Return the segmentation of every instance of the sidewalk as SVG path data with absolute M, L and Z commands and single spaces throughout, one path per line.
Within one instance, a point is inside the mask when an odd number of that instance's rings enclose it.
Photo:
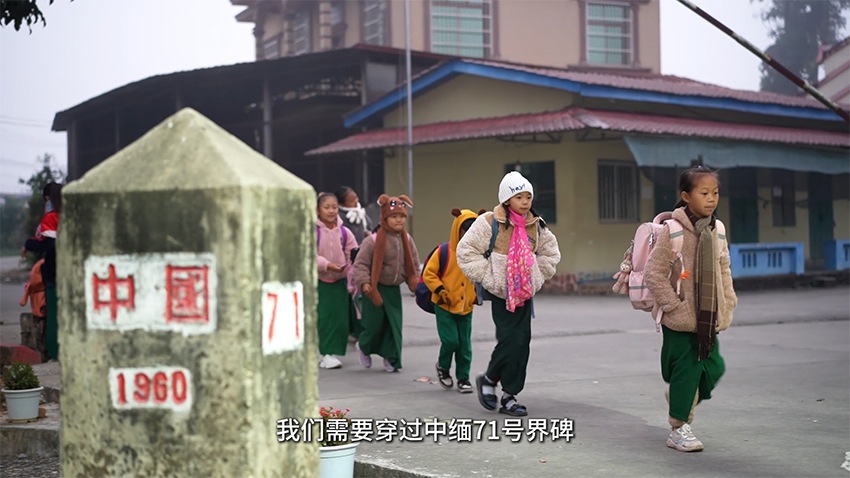
M 846 476 L 840 467 L 850 443 L 850 287 L 837 288 L 741 292 L 732 328 L 719 337 L 728 370 L 713 399 L 698 407 L 694 430 L 706 445 L 705 453 L 685 454 L 666 449 L 666 410 L 658 363 L 661 340 L 648 313 L 632 311 L 625 296 L 539 296 L 535 301 L 532 350 L 526 389 L 520 396 L 529 409 L 529 418 L 517 422 L 526 433 L 530 423 L 552 423 L 556 419 L 573 419 L 574 439 L 530 443 L 527 436 L 515 444 L 504 434 L 505 416 L 483 410 L 475 396 L 443 390 L 435 381 L 434 365 L 439 344 L 432 316 L 419 310 L 411 297 L 404 297 L 404 370 L 390 375 L 380 368 L 362 369 L 352 348 L 344 358 L 342 370 L 319 370 L 320 405 L 351 408 L 350 417 L 414 421 L 435 421 L 446 424 L 463 419 L 484 421 L 485 438 L 465 443 L 442 436 L 436 444 L 431 436 L 419 442 L 403 440 L 363 442 L 357 448 L 357 476 L 429 477 L 668 476 Z M 483 371 L 495 342 L 488 304 L 474 311 L 472 375 Z M 58 380 L 56 363 L 37 366 L 44 382 Z M 9 313 L 5 283 L 0 318 L 7 321 Z M 0 422 L 6 448 L 9 425 Z M 269 420 L 270 433 L 278 417 Z

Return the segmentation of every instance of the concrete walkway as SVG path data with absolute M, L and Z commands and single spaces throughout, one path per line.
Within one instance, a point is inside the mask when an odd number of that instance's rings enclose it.
M 434 365 L 439 347 L 433 317 L 417 309 L 411 297 L 405 297 L 404 369 L 392 375 L 377 366 L 367 371 L 360 366 L 353 348 L 343 359 L 343 369 L 319 371 L 320 405 L 351 409 L 351 418 L 388 419 L 397 431 L 401 419 L 407 421 L 407 439 L 375 440 L 358 445 L 357 476 L 430 476 L 449 477 L 676 476 L 785 477 L 850 476 L 841 466 L 850 450 L 850 288 L 742 292 L 733 327 L 719 338 L 728 369 L 712 400 L 699 405 L 693 429 L 707 449 L 699 454 L 683 454 L 666 448 L 666 408 L 658 361 L 661 338 L 648 314 L 631 310 L 626 297 L 541 296 L 534 300 L 537 317 L 532 324 L 534 337 L 526 389 L 520 396 L 530 415 L 513 426 L 506 416 L 482 409 L 474 394 L 463 395 L 442 389 L 435 381 Z M 494 332 L 488 304 L 475 310 L 472 375 L 484 370 L 494 343 Z M 480 425 L 476 423 L 471 441 L 429 436 L 417 442 L 416 418 L 435 427 L 468 418 L 483 424 L 483 438 L 474 439 Z M 572 419 L 574 438 L 529 442 L 530 427 Z M 9 425 L 0 423 L 6 449 Z M 270 433 L 279 417 L 269 417 Z M 0 317 L 8 317 L 5 299 Z M 46 368 L 39 373 L 50 380 Z M 523 433 L 516 443 L 510 439 Z

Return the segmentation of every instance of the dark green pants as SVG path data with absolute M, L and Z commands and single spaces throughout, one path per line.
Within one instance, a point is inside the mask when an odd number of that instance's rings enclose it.
M 455 376 L 459 380 L 468 380 L 470 371 L 472 355 L 471 333 L 472 313 L 464 315 L 453 314 L 435 305 L 436 325 L 441 344 L 438 360 L 438 364 L 442 369 L 450 370 L 453 357 L 456 364 Z
M 714 348 L 711 354 L 707 359 L 702 361 L 698 360 L 697 333 L 675 331 L 663 326 L 663 343 L 661 351 L 661 367 L 663 380 L 670 385 L 669 416 L 678 420 L 687 422 L 697 391 L 699 392 L 699 401 L 710 399 L 712 391 L 715 387 L 725 371 L 725 364 L 720 352 L 720 344 L 716 337 Z
M 361 351 L 367 355 L 377 354 L 389 360 L 392 365 L 398 369 L 402 368 L 401 354 L 402 344 L 402 328 L 403 324 L 401 295 L 399 286 L 391 286 L 378 284 L 378 289 L 383 299 L 382 307 L 376 307 L 368 298 L 364 297 L 362 303 L 361 331 L 359 341 Z
M 58 300 L 56 286 L 46 286 L 45 289 L 47 316 L 46 314 L 45 333 L 45 342 L 48 359 L 59 360 L 58 324 Z
M 506 310 L 506 300 L 493 296 L 492 301 L 492 315 L 496 328 L 496 334 L 497 344 L 491 355 L 486 375 L 491 381 L 500 382 L 504 392 L 513 395 L 519 394 L 524 388 L 526 373 L 530 352 L 531 330 L 531 314 L 532 308 L 531 301 L 527 301 L 522 307 L 518 307 L 513 313 Z
M 349 335 L 354 337 L 358 339 L 362 330 L 361 323 L 360 319 L 358 319 L 353 299 L 349 301 L 350 305 L 349 319 L 348 326 L 348 331 Z
M 318 281 L 318 302 L 317 306 L 318 322 L 319 353 L 323 355 L 345 355 L 347 344 L 350 309 L 350 297 L 348 293 L 345 279 L 332 283 Z

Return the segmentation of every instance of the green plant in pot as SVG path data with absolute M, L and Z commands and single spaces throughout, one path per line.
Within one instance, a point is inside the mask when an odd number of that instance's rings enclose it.
M 13 422 L 25 422 L 34 420 L 38 418 L 38 407 L 43 389 L 40 385 L 38 377 L 30 364 L 20 362 L 16 362 L 3 369 L 2 378 L 4 387 L 2 391 L 6 399 L 7 408 L 9 420 Z
M 352 478 L 354 473 L 355 451 L 359 442 L 350 440 L 351 421 L 347 416 L 349 409 L 336 409 L 332 407 L 321 407 L 320 411 L 322 431 L 319 436 L 320 450 L 320 459 L 319 474 L 320 478 Z M 344 433 L 331 433 L 331 425 L 334 421 L 337 426 L 337 430 L 344 429 Z

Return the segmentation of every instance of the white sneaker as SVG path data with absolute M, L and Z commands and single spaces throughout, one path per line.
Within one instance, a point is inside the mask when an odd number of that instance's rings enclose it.
M 324 355 L 319 363 L 319 367 L 326 369 L 337 369 L 342 367 L 342 362 L 336 357 L 332 355 Z
M 694 436 L 694 435 L 689 424 L 686 423 L 677 429 L 672 430 L 667 440 L 667 446 L 683 452 L 695 452 L 703 450 L 704 447 L 702 442 Z

